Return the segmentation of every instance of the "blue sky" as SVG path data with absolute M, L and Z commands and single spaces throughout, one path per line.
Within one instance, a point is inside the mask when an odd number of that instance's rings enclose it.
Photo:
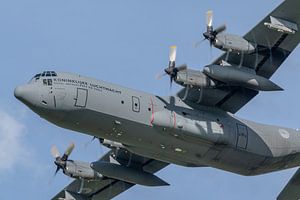
M 211 56 L 207 43 L 203 43 L 199 48 L 193 48 L 194 43 L 202 39 L 201 34 L 205 29 L 204 13 L 209 9 L 214 9 L 216 25 L 226 23 L 229 32 L 243 35 L 267 14 L 283 1 L 279 0 L 267 1 L 254 0 L 250 1 L 188 0 L 166 1 L 110 0 L 97 1 L 93 0 L 82 1 L 76 0 L 26 0 L 13 0 L 7 1 L 1 0 L 0 11 L 0 95 L 0 199 L 49 199 L 72 180 L 60 173 L 53 179 L 55 168 L 50 152 L 51 145 L 56 144 L 62 152 L 72 140 L 77 144 L 71 158 L 87 161 L 93 161 L 99 158 L 105 150 L 96 142 L 84 145 L 90 141 L 91 137 L 57 127 L 43 120 L 14 98 L 13 90 L 17 85 L 26 83 L 35 74 L 47 69 L 74 72 L 160 95 L 168 95 L 176 92 L 178 86 L 169 91 L 168 79 L 155 80 L 155 75 L 163 70 L 168 61 L 168 47 L 175 44 L 178 46 L 178 63 L 187 63 L 191 68 L 201 69 L 221 53 L 214 49 Z M 211 168 L 187 168 L 171 165 L 157 174 L 172 185 L 164 188 L 149 188 L 137 186 L 120 195 L 115 199 L 226 199 L 230 200 L 241 199 L 274 199 L 294 173 L 295 169 L 254 177 L 245 177 Z M 300 62 L 297 58 L 300 52 L 297 48 L 271 79 L 284 88 L 284 92 L 261 93 L 238 113 L 240 117 L 264 123 L 273 124 L 294 128 L 300 128 L 298 107 L 300 76 Z

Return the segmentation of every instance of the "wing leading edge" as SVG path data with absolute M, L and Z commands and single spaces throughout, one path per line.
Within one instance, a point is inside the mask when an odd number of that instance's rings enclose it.
M 297 46 L 300 41 L 300 33 L 295 31 L 295 34 L 289 34 L 270 29 L 264 24 L 270 21 L 271 17 L 274 17 L 287 20 L 299 25 L 300 25 L 300 16 L 299 12 L 300 6 L 300 1 L 296 0 L 286 0 L 274 10 L 243 37 L 251 43 L 257 44 L 257 49 L 255 53 L 245 54 L 225 53 L 213 62 L 213 64 L 219 64 L 225 61 L 233 65 L 249 68 L 255 70 L 256 74 L 269 79 L 287 58 L 290 54 Z M 188 93 L 186 89 L 182 89 L 178 94 L 179 97 L 191 102 L 209 106 L 214 106 L 230 112 L 235 113 L 251 100 L 254 97 L 259 93 L 257 91 L 240 87 L 223 87 L 225 88 L 202 89 L 189 89 Z

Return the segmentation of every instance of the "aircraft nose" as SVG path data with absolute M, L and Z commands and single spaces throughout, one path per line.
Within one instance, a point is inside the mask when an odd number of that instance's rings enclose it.
M 25 104 L 28 105 L 35 105 L 37 100 L 37 90 L 29 85 L 20 85 L 22 86 L 17 86 L 14 91 L 14 96 L 19 100 Z
M 24 92 L 24 87 L 22 86 L 17 86 L 14 91 L 14 95 L 17 99 L 21 100 L 23 98 Z

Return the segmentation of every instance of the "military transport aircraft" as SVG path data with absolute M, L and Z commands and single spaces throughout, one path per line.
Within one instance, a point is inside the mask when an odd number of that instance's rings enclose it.
M 64 128 L 80 132 L 98 138 L 100 142 L 111 150 L 98 160 L 91 163 L 70 160 L 69 156 L 75 145 L 70 145 L 62 157 L 55 145 L 51 150 L 58 172 L 61 168 L 65 174 L 76 179 L 52 199 L 90 200 L 111 199 L 136 184 L 151 186 L 164 186 L 169 184 L 154 174 L 171 163 L 189 167 L 199 167 L 208 166 L 247 176 L 257 175 L 300 166 L 300 131 L 281 127 L 265 125 L 238 118 L 233 115 L 261 91 L 273 91 L 282 90 L 279 86 L 272 82 L 270 78 L 300 42 L 298 27 L 300 20 L 300 0 L 286 0 L 267 16 L 243 37 L 225 33 L 225 26 L 214 29 L 212 23 L 212 11 L 207 11 L 207 30 L 203 35 L 212 45 L 226 52 L 202 70 L 193 70 L 184 65 L 175 66 L 176 47 L 170 47 L 169 67 L 164 70 L 170 80 L 185 87 L 173 96 L 161 97 L 71 73 L 48 71 L 35 75 L 28 84 L 16 87 L 14 95 L 36 113 L 50 122 Z M 299 169 L 278 197 L 279 200 L 300 199 L 300 171 Z

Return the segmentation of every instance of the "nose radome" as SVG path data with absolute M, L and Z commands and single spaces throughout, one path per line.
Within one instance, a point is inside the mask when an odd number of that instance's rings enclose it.
M 38 98 L 37 94 L 37 90 L 34 86 L 30 85 L 20 85 L 22 86 L 17 86 L 14 91 L 14 96 L 19 100 L 25 104 L 29 106 L 34 105 L 37 103 Z
M 21 100 L 23 98 L 24 92 L 24 87 L 22 86 L 17 86 L 14 91 L 14 95 L 17 99 Z

